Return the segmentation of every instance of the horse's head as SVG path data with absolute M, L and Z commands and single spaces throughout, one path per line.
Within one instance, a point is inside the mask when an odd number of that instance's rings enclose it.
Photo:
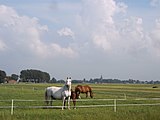
M 67 79 L 65 83 L 66 86 L 71 87 L 71 77 L 68 78 L 67 76 Z
M 93 98 L 93 92 L 91 90 L 90 94 L 90 97 Z

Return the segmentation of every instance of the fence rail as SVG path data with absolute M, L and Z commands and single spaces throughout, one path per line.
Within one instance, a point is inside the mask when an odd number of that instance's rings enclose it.
M 88 108 L 103 107 L 113 107 L 114 112 L 118 111 L 117 110 L 117 107 L 120 106 L 159 106 L 160 104 L 160 103 L 147 103 L 149 104 L 145 103 L 147 104 L 141 103 L 137 103 L 125 104 L 121 103 L 123 104 L 117 104 L 117 101 L 128 101 L 125 99 L 81 99 L 79 100 L 80 99 L 76 100 L 77 102 L 81 101 L 82 103 L 82 101 L 86 102 L 97 101 L 113 101 L 113 104 L 108 104 L 92 105 L 79 105 L 75 107 L 78 108 Z M 62 108 L 62 106 L 14 106 L 14 102 L 32 102 L 45 101 L 43 100 L 23 100 L 17 99 L 14 99 L 10 100 L 0 100 L 0 102 L 11 102 L 11 106 L 0 106 L 0 109 L 11 109 L 11 115 L 13 115 L 15 107 L 16 108 L 25 109 L 29 108 L 27 109 L 38 109 L 38 108 L 40 109 L 45 108 L 43 109 L 52 108 Z M 129 99 L 131 100 L 138 101 L 143 100 L 141 101 L 150 100 L 156 101 L 160 100 L 160 98 L 141 98 L 137 99 Z M 71 108 L 75 106 L 70 106 Z M 53 101 L 57 101 L 59 100 L 55 100 Z

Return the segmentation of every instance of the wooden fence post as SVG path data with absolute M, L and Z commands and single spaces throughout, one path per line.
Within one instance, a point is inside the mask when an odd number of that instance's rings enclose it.
M 116 99 L 114 99 L 114 112 L 116 112 Z
M 11 115 L 13 115 L 13 113 L 14 103 L 13 105 L 14 100 L 12 98 L 11 110 Z

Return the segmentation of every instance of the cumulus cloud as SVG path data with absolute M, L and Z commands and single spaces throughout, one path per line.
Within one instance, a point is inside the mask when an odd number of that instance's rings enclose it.
M 126 13 L 126 11 L 128 7 L 127 5 L 122 2 L 118 2 L 120 3 L 117 3 L 117 6 L 116 11 L 119 12 Z
M 114 0 L 84 0 L 83 3 L 82 11 L 80 15 L 84 29 L 88 35 L 88 39 L 93 43 L 94 47 L 102 50 L 108 54 L 109 53 L 113 55 L 121 54 L 123 56 L 131 56 L 135 58 L 135 57 L 142 56 L 160 56 L 160 19 L 156 19 L 155 22 L 155 26 L 152 30 L 151 26 L 147 26 L 151 28 L 147 30 L 143 27 L 146 25 L 146 19 L 143 18 L 145 17 L 139 17 L 131 15 L 130 16 L 126 15 L 124 15 L 124 13 L 126 14 L 128 6 L 124 3 L 121 2 L 119 3 Z M 151 3 L 155 6 L 160 5 L 160 0 L 152 0 Z M 120 20 L 116 20 L 117 17 L 115 17 L 118 13 L 118 16 L 123 15 L 118 19 Z
M 71 58 L 79 55 L 70 47 L 64 48 L 61 47 L 57 44 L 53 43 L 52 45 L 51 43 L 51 50 L 53 51 L 54 55 L 62 54 L 63 55 Z
M 115 1 L 111 0 L 93 0 L 95 1 L 89 0 L 83 0 L 83 4 L 82 17 L 83 21 L 85 24 L 86 25 L 92 25 L 94 26 L 98 24 L 96 23 L 102 23 L 113 24 L 113 20 L 112 17 L 114 14 L 116 10 L 116 6 Z
M 143 28 L 143 19 L 139 17 L 131 17 L 126 19 L 125 19 L 121 25 L 119 27 L 121 28 L 119 32 L 120 34 L 120 36 L 121 46 L 124 51 L 122 51 L 131 55 L 136 55 L 141 54 L 141 51 L 143 55 L 146 50 L 148 46 L 149 41 L 145 38 L 147 37 L 145 32 Z
M 93 43 L 94 43 L 95 47 L 99 47 L 105 50 L 110 50 L 111 48 L 111 44 L 109 40 L 109 37 L 114 39 L 114 36 L 111 35 L 113 31 L 113 34 L 117 32 L 114 31 L 114 24 L 113 15 L 115 14 L 116 10 L 116 5 L 115 1 L 111 0 L 93 0 L 95 1 L 89 0 L 83 0 L 83 7 L 81 15 L 82 18 L 82 22 L 85 27 L 87 31 L 89 31 L 90 36 Z M 109 36 L 110 35 L 112 36 Z
M 156 52 L 157 56 L 160 56 L 160 33 L 159 35 L 160 31 L 160 19 L 156 19 L 155 24 L 155 28 L 151 31 L 150 36 L 152 42 L 153 50 Z
M 83 3 L 83 7 L 81 15 L 82 19 L 82 23 L 83 23 L 87 31 L 89 31 L 91 41 L 92 41 L 96 48 L 101 48 L 106 52 L 114 50 L 117 46 L 118 47 L 120 46 L 118 45 L 121 41 L 120 40 L 120 34 L 119 27 L 120 27 L 119 25 L 117 29 L 117 26 L 115 22 L 114 17 L 118 12 L 118 14 L 122 14 L 126 12 L 127 6 L 127 5 L 121 2 L 122 3 L 117 3 L 113 0 L 93 0 L 95 1 L 89 0 L 84 0 Z
M 100 35 L 94 35 L 93 39 L 93 43 L 98 47 L 99 47 L 105 50 L 106 51 L 110 50 L 111 48 L 111 44 L 106 40 L 106 36 Z
M 73 58 L 75 52 L 71 47 L 65 48 L 64 48 L 57 44 L 60 50 L 57 50 L 57 47 L 52 45 L 50 45 L 54 43 L 48 44 L 44 43 L 42 39 L 44 32 L 46 35 L 49 30 L 47 26 L 48 25 L 41 25 L 39 22 L 38 18 L 31 18 L 27 16 L 20 16 L 13 8 L 5 6 L 6 5 L 1 5 L 0 8 L 0 18 L 1 16 L 0 23 L 0 34 L 1 38 L 0 43 L 0 48 L 1 52 L 3 49 L 9 48 L 7 49 L 11 51 L 9 52 L 15 51 L 19 51 L 24 52 L 21 54 L 36 55 L 43 57 L 54 56 L 53 53 L 57 55 L 61 55 L 72 56 Z M 71 30 L 67 28 L 68 29 L 63 29 L 65 30 L 61 32 L 64 32 L 63 35 L 69 35 L 73 34 Z M 64 50 L 67 53 L 65 54 L 64 55 Z
M 57 33 L 61 36 L 68 36 L 74 38 L 74 33 L 70 28 L 66 27 L 65 28 L 61 28 L 63 29 L 57 31 Z
M 145 23 L 143 18 L 135 16 L 129 16 L 131 17 L 125 16 L 121 17 L 118 23 L 115 19 L 117 14 L 120 15 L 124 13 L 126 13 L 126 11 L 128 7 L 125 3 L 118 3 L 114 1 L 116 0 L 84 0 L 83 3 L 82 11 L 79 17 L 81 17 L 81 25 L 83 25 L 83 30 L 87 33 L 88 37 L 93 44 L 95 48 L 101 49 L 105 51 L 107 53 L 113 53 L 117 54 L 121 53 L 125 55 L 130 55 L 136 57 L 134 56 L 140 55 L 138 56 L 150 54 L 150 49 L 153 48 L 157 50 L 155 51 L 159 51 L 160 45 L 159 41 L 160 37 L 158 33 L 160 33 L 159 29 L 160 23 L 158 18 L 156 21 L 156 26 L 151 32 L 144 29 L 144 23 Z

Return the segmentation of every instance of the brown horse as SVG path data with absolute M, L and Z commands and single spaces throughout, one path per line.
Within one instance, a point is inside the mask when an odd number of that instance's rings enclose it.
M 81 85 L 77 85 L 75 88 L 76 97 L 77 99 L 81 97 L 79 96 L 81 92 L 82 93 L 86 93 L 86 99 L 88 97 L 88 93 L 90 93 L 90 97 L 93 98 L 93 93 L 91 87 L 87 85 L 83 86 Z
M 76 109 L 76 95 L 75 90 L 74 92 L 71 88 L 71 98 L 73 102 L 74 107 L 72 108 Z M 64 107 L 66 102 L 66 100 L 64 103 Z

